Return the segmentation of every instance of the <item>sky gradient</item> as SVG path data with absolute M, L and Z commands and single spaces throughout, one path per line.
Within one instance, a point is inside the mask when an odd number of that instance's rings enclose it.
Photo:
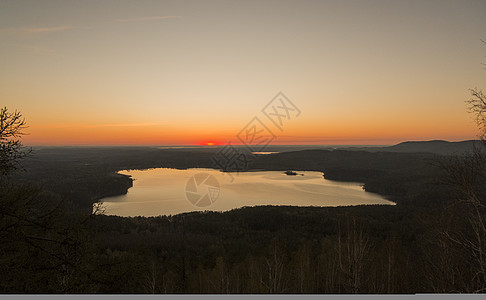
M 480 39 L 486 40 L 486 0 L 356 1 L 18 1 L 0 0 L 0 105 L 23 112 L 29 126 L 24 142 L 29 145 L 158 145 L 224 143 L 236 140 L 235 136 L 254 116 L 261 117 L 263 107 L 281 90 L 301 111 L 299 117 L 292 119 L 282 132 L 267 124 L 277 137 L 274 144 L 391 144 L 407 140 L 443 139 L 453 141 L 472 139 L 478 134 L 473 117 L 467 113 L 465 100 L 469 99 L 469 88 L 486 88 L 486 46 Z

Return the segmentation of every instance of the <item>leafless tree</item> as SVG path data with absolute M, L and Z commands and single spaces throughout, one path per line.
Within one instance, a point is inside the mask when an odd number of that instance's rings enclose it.
M 263 276 L 260 283 L 264 286 L 268 293 L 272 294 L 279 293 L 284 293 L 286 290 L 286 285 L 284 281 L 284 259 L 282 253 L 276 240 L 275 239 L 272 243 L 270 251 L 269 256 L 265 258 L 265 276 Z
M 149 294 L 153 294 L 157 293 L 158 280 L 157 275 L 157 265 L 156 260 L 152 258 L 149 264 L 149 269 L 146 274 L 145 291 Z
M 0 252 L 4 259 L 0 261 L 0 270 L 19 276 L 26 274 L 50 277 L 53 283 L 49 287 L 45 286 L 46 291 L 65 293 L 80 291 L 92 291 L 95 287 L 91 283 L 92 270 L 90 264 L 86 264 L 92 251 L 92 246 L 86 226 L 92 216 L 75 213 L 68 210 L 66 199 L 45 190 L 34 184 L 20 183 L 11 176 L 13 171 L 19 168 L 20 160 L 30 152 L 24 149 L 21 139 L 27 124 L 21 113 L 17 111 L 11 112 L 5 107 L 0 109 Z M 7 284 L 21 284 L 14 281 L 2 280 L 0 284 L 0 289 L 15 288 Z M 36 282 L 34 278 L 25 278 L 32 282 Z M 99 210 L 98 206 L 95 211 Z
M 362 228 L 359 228 L 355 218 L 347 219 L 347 225 L 344 237 L 341 236 L 341 230 L 339 230 L 338 241 L 338 255 L 340 269 L 345 275 L 347 279 L 351 294 L 352 293 L 359 293 L 362 282 L 362 275 L 366 259 L 371 247 L 370 239 L 363 230 Z
M 455 250 L 456 260 L 459 259 L 457 253 L 470 265 L 472 276 L 465 281 L 470 282 L 470 286 L 463 286 L 461 291 L 472 292 L 486 292 L 486 151 L 486 95 L 480 90 L 476 88 L 470 90 L 472 98 L 466 101 L 470 112 L 474 114 L 480 131 L 479 136 L 482 141 L 481 145 L 476 145 L 472 152 L 452 157 L 440 165 L 446 174 L 445 183 L 451 187 L 454 193 L 452 202 L 444 210 L 449 215 L 449 222 L 454 222 L 454 226 L 444 226 L 438 229 L 438 240 L 440 245 L 445 245 L 453 249 L 446 249 L 450 251 Z M 457 278 L 459 274 L 454 277 Z
M 0 175 L 6 175 L 18 168 L 18 161 L 28 153 L 23 150 L 23 146 L 20 138 L 25 134 L 23 130 L 27 128 L 25 120 L 21 113 L 17 111 L 11 112 L 5 107 L 0 109 Z
M 476 120 L 478 126 L 480 131 L 479 135 L 484 143 L 486 136 L 486 96 L 480 89 L 474 88 L 476 89 L 470 89 L 471 99 L 467 100 L 468 108 L 471 113 L 475 114 Z

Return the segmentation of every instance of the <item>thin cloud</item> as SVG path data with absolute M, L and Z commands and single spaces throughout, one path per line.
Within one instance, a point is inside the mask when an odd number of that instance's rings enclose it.
M 182 18 L 182 16 L 154 16 L 150 17 L 143 17 L 124 19 L 117 19 L 116 22 L 129 22 L 146 21 L 161 20 L 165 19 L 169 19 Z
M 26 36 L 39 34 L 53 32 L 59 32 L 69 30 L 75 27 L 68 25 L 59 25 L 61 26 L 43 27 L 26 27 L 4 28 L 0 28 L 0 36 Z M 152 21 L 168 19 L 175 19 L 182 18 L 182 16 L 152 16 L 148 17 L 142 17 L 123 19 L 119 19 L 112 21 L 115 22 L 123 23 L 126 22 L 135 22 Z
M 161 125 L 158 123 L 116 123 L 112 124 L 103 124 L 87 125 L 86 127 L 90 128 L 91 127 L 144 127 Z
M 109 128 L 132 127 L 146 127 L 159 126 L 163 123 L 149 122 L 143 122 L 141 123 L 106 123 L 96 124 L 74 123 L 50 123 L 38 124 L 32 125 L 33 128 L 42 129 L 77 129 L 100 128 Z
M 6 28 L 0 29 L 0 35 L 24 35 L 37 34 L 49 32 L 56 32 L 68 30 L 73 28 L 72 26 L 62 25 L 64 26 L 44 27 L 28 27 L 10 28 Z
M 54 27 L 34 27 L 24 28 L 25 31 L 29 33 L 36 33 L 51 32 L 68 30 L 74 28 L 71 26 L 58 26 Z

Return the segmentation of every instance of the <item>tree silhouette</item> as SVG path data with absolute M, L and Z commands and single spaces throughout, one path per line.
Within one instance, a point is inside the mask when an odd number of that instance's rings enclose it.
M 23 146 L 20 138 L 25 134 L 23 130 L 27 127 L 25 120 L 20 112 L 17 111 L 11 112 L 5 107 L 0 109 L 0 175 L 4 176 L 8 174 L 12 171 L 18 168 L 18 161 L 28 153 L 23 150 Z
M 466 101 L 468 104 L 469 111 L 475 115 L 478 127 L 480 131 L 479 135 L 483 142 L 485 142 L 486 134 L 486 96 L 480 89 L 474 88 L 476 89 L 470 89 L 471 96 L 472 98 Z
M 477 292 L 482 293 L 486 292 L 486 154 L 485 150 L 486 144 L 486 95 L 478 88 L 470 89 L 471 97 L 467 102 L 469 112 L 474 114 L 479 130 L 479 136 L 482 142 L 480 146 L 475 146 L 472 152 L 458 156 L 454 156 L 441 165 L 446 174 L 445 183 L 450 186 L 455 194 L 452 202 L 444 211 L 446 221 L 443 221 L 437 232 L 437 245 L 442 249 L 441 254 L 450 253 L 446 263 L 439 264 L 442 270 L 454 264 L 453 271 L 446 273 L 449 283 L 449 288 L 454 285 L 454 290 L 465 292 Z M 452 290 L 444 290 L 441 292 L 449 292 Z M 463 282 L 458 287 L 458 282 Z
M 11 292 L 29 293 L 30 292 L 69 293 L 94 291 L 94 287 L 92 278 L 94 269 L 89 262 L 88 254 L 94 252 L 86 227 L 90 217 L 69 211 L 67 204 L 67 200 L 34 184 L 20 182 L 11 174 L 19 168 L 20 160 L 30 152 L 24 150 L 21 139 L 27 124 L 21 113 L 17 111 L 11 112 L 5 107 L 0 110 L 0 257 L 0 272 L 2 276 L 0 283 L 0 293 Z

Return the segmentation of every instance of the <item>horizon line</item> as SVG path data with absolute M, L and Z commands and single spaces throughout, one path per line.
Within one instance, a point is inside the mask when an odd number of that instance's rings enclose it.
M 91 144 L 85 143 L 87 144 L 25 144 L 24 147 L 199 147 L 214 148 L 227 146 L 229 143 L 211 144 Z M 445 142 L 454 143 L 476 141 L 480 141 L 480 139 L 468 139 L 455 141 L 439 139 L 430 139 L 426 140 L 404 140 L 400 142 L 379 144 L 377 143 L 332 143 L 310 144 L 300 144 L 296 143 L 292 144 L 269 144 L 264 147 L 272 147 L 299 146 L 343 146 L 354 147 L 358 146 L 367 147 L 373 147 L 392 146 L 407 142 Z M 231 143 L 232 146 L 241 147 L 248 146 L 242 143 L 236 144 Z M 248 145 L 250 146 L 259 146 L 257 145 Z

